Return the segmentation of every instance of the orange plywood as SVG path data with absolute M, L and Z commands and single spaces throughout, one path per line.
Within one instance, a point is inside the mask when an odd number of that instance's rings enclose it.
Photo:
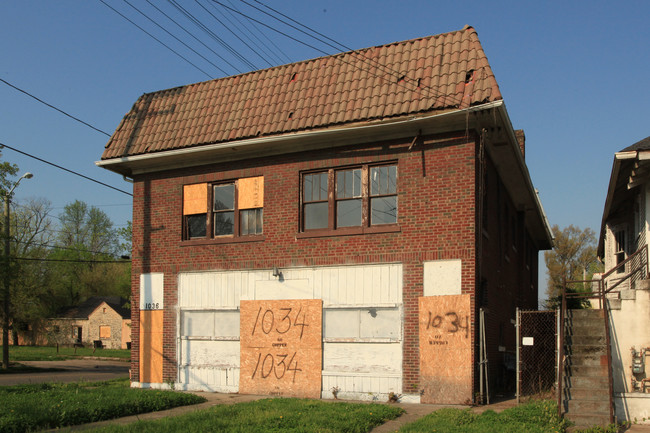
M 264 206 L 264 180 L 263 176 L 258 177 L 238 179 L 238 204 L 240 209 L 246 209 L 259 208 Z
M 163 310 L 140 310 L 140 383 L 163 383 Z
M 187 185 L 183 186 L 183 215 L 189 215 L 205 213 L 207 212 L 207 201 L 208 188 L 206 183 L 201 184 Z
M 437 404 L 465 404 L 472 401 L 472 383 L 471 322 L 470 295 L 449 295 L 443 296 L 419 297 L 419 334 L 421 393 L 421 402 Z
M 239 393 L 289 396 L 307 398 L 321 398 L 322 350 L 322 300 L 283 300 L 267 301 L 240 301 L 240 323 L 241 363 Z

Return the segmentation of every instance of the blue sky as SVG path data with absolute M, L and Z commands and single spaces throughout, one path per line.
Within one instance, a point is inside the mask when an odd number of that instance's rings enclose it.
M 503 1 L 456 1 L 266 0 L 262 2 L 352 49 L 356 49 L 456 30 L 469 23 L 477 31 L 498 82 L 514 127 L 524 129 L 527 137 L 527 164 L 551 224 L 562 226 L 572 224 L 598 231 L 614 153 L 650 135 L 647 108 L 650 92 L 646 77 L 650 68 L 650 31 L 646 21 L 650 13 L 650 2 L 640 1 Z M 111 134 L 136 99 L 144 93 L 206 80 L 210 77 L 169 51 L 99 1 L 33 0 L 0 2 L 0 78 Z M 94 166 L 109 138 L 58 113 L 0 82 L 0 142 L 128 191 L 132 187 L 115 174 Z M 64 205 L 78 199 L 102 208 L 119 227 L 132 217 L 129 196 L 82 179 L 5 149 L 1 157 L 36 175 L 20 184 L 15 198 L 19 201 L 31 197 L 47 197 L 58 214 Z M 104 0 L 215 78 L 224 74 L 153 25 L 122 0 Z M 230 75 L 238 72 L 174 26 L 143 0 L 129 0 L 132 4 L 148 14 Z M 267 34 L 292 62 L 323 55 L 269 30 Z M 181 22 L 242 72 L 251 71 L 185 21 Z M 240 47 L 230 32 L 213 20 L 210 27 L 217 35 L 235 47 Z M 242 48 L 236 48 L 258 68 L 269 67 L 260 58 Z M 182 18 L 167 1 L 154 3 L 180 22 Z M 251 8 L 236 0 L 221 0 L 250 14 Z M 195 2 L 183 1 L 184 6 L 207 17 Z M 307 41 L 305 36 L 284 28 L 295 37 Z M 279 28 L 280 24 L 263 17 L 264 22 Z M 335 50 L 309 40 L 331 54 Z M 208 2 L 202 1 L 218 17 L 218 12 Z

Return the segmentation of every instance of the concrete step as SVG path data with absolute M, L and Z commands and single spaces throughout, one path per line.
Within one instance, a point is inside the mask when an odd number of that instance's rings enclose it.
M 568 413 L 581 413 L 598 413 L 600 414 L 609 412 L 609 399 L 605 398 L 607 399 L 601 400 L 572 400 L 568 402 Z
M 568 319 L 578 319 L 593 320 L 599 318 L 604 318 L 604 311 L 601 309 L 574 309 L 569 311 L 568 309 L 565 317 Z
M 564 354 L 568 357 L 591 356 L 607 355 L 607 349 L 605 345 L 586 345 L 574 344 L 572 345 L 565 346 Z
M 571 325 L 565 326 L 565 336 L 605 336 L 605 324 L 603 319 L 598 321 L 588 322 L 575 322 Z
M 590 354 L 572 354 L 566 355 L 565 362 L 565 366 L 595 366 L 608 365 L 607 360 L 607 354 L 588 353 Z
M 592 376 L 564 376 L 563 381 L 564 387 L 575 388 L 580 388 L 582 389 L 586 388 L 598 390 L 605 389 L 609 389 L 609 381 L 608 377 Z
M 609 408 L 605 414 L 601 413 L 572 413 L 568 412 L 563 415 L 573 423 L 579 428 L 587 428 L 595 426 L 606 426 L 610 423 L 609 416 Z
M 567 335 L 565 338 L 565 345 L 601 345 L 606 347 L 607 341 L 603 331 L 602 335 L 586 335 L 582 334 L 576 335 Z
M 642 279 L 644 280 L 639 280 L 634 283 L 634 288 L 637 290 L 650 290 L 650 279 Z
M 584 365 L 567 364 L 565 363 L 563 375 L 568 376 L 573 376 L 604 377 L 608 377 L 608 370 L 607 365 L 601 365 L 603 364 L 595 365 Z
M 575 401 L 582 400 L 605 400 L 609 401 L 609 393 L 608 388 L 593 389 L 589 388 L 565 388 L 563 398 L 567 402 L 575 400 Z

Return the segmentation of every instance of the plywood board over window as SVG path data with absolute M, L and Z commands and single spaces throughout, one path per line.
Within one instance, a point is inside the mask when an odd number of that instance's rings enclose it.
M 240 392 L 246 394 L 259 394 L 288 396 L 306 398 L 320 398 L 321 392 L 322 368 L 322 299 L 299 300 L 241 301 L 241 326 L 240 330 L 241 352 Z
M 206 182 L 201 184 L 185 185 L 183 189 L 183 215 L 189 215 L 206 213 L 207 211 L 208 197 L 207 199 L 208 188 Z
M 264 179 L 262 175 L 258 177 L 244 178 L 238 180 L 238 205 L 239 209 L 243 209 L 262 208 L 264 205 Z
M 421 402 L 429 404 L 464 404 L 472 399 L 472 377 L 470 295 L 449 295 L 443 296 L 419 297 L 420 370 L 422 390 Z
M 100 339 L 110 339 L 111 337 L 111 327 L 109 326 L 103 325 L 99 327 L 99 335 Z

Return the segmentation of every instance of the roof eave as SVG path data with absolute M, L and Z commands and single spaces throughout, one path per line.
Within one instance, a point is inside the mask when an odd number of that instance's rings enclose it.
M 398 119 L 389 119 L 356 125 L 297 132 L 218 143 L 208 144 L 160 152 L 106 159 L 96 162 L 96 166 L 130 177 L 141 174 L 177 168 L 184 168 L 202 165 L 212 162 L 220 162 L 241 160 L 249 158 L 283 154 L 329 147 L 334 143 L 338 146 L 352 144 L 360 140 L 369 141 L 380 139 L 387 139 L 412 134 L 435 132 L 443 132 L 446 128 L 452 130 L 460 126 L 464 129 L 465 119 L 468 112 L 485 110 L 502 106 L 504 101 L 500 100 L 462 109 L 457 109 L 426 116 L 410 116 Z
M 640 150 L 632 150 L 630 151 L 626 151 L 616 152 L 614 156 L 614 160 L 607 193 L 599 234 L 599 239 L 597 249 L 597 257 L 602 260 L 604 257 L 604 245 L 606 230 L 606 225 L 613 210 L 612 207 L 613 206 L 615 193 L 619 184 L 622 161 L 633 159 L 645 160 L 650 159 L 650 151 Z

